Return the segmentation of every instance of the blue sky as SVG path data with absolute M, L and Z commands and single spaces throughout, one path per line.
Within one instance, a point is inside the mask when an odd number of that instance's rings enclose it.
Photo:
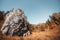
M 33 24 L 36 24 L 46 22 L 49 17 L 49 15 L 51 15 L 55 12 L 60 12 L 60 0 L 0 0 L 0 10 L 5 11 L 10 10 L 14 8 L 14 9 L 18 9 L 18 8 L 22 9 L 27 17 L 28 21 Z

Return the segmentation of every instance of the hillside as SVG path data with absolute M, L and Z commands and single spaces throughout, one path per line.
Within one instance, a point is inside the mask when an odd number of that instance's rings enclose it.
M 30 24 L 28 26 L 31 32 L 31 34 L 26 36 L 21 37 L 23 36 L 6 36 L 2 35 L 1 30 L 0 33 L 0 39 L 3 40 L 60 40 L 60 13 L 53 13 L 51 17 L 50 15 L 50 18 L 45 22 L 47 23 L 36 24 L 38 25 L 32 24 L 28 23 Z M 3 23 L 1 19 L 0 22 L 0 27 L 1 27 Z

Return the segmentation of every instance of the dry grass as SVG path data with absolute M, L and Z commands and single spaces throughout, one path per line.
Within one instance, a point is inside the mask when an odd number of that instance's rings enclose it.
M 32 34 L 24 37 L 12 36 L 1 36 L 1 39 L 4 40 L 60 40 L 60 25 L 56 27 L 53 29 L 49 29 L 48 31 L 48 29 L 44 31 L 38 30 L 32 31 Z

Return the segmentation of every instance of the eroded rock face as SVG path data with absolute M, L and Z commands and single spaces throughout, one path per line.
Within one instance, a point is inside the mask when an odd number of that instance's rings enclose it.
M 30 32 L 28 26 L 29 24 L 26 17 L 24 13 L 21 9 L 16 10 L 12 9 L 14 10 L 9 10 L 11 11 L 7 12 L 6 19 L 1 29 L 3 35 L 18 36 L 25 36 L 29 34 L 30 34 Z

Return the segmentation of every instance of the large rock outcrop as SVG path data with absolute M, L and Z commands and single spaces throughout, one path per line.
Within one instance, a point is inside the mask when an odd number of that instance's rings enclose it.
M 29 34 L 30 34 L 29 27 L 28 29 L 29 22 L 28 24 L 27 18 L 24 13 L 21 9 L 17 9 L 19 10 L 11 10 L 6 14 L 6 18 L 4 23 L 1 29 L 3 35 L 16 36 L 25 36 Z

